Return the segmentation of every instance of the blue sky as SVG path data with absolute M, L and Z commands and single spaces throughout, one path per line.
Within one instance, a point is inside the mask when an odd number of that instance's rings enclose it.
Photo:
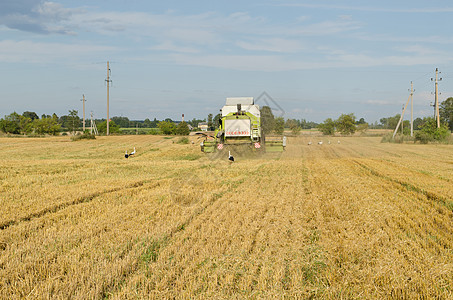
M 265 91 L 283 108 L 285 118 L 305 119 L 320 122 L 328 118 L 336 118 L 342 113 L 351 113 L 370 122 L 399 113 L 409 95 L 410 81 L 414 83 L 414 116 L 419 117 L 431 115 L 434 86 L 431 80 L 437 67 L 441 71 L 439 88 L 441 101 L 453 95 L 453 56 L 450 49 L 453 45 L 453 4 L 449 1 L 298 1 L 287 0 L 263 1 L 185 1 L 103 0 L 79 1 L 1 0 L 0 5 L 0 117 L 15 111 L 21 113 L 27 110 L 43 114 L 67 114 L 71 108 L 82 114 L 82 93 L 86 96 L 86 113 L 93 111 L 96 118 L 106 117 L 106 62 L 110 61 L 112 85 L 110 92 L 110 116 L 126 116 L 131 119 L 164 118 L 180 119 L 183 112 L 187 118 L 205 118 L 208 113 L 217 113 L 228 96 L 258 96 Z

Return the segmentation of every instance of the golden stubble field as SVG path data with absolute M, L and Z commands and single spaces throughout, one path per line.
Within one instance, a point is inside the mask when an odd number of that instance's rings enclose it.
M 317 298 L 334 299 L 431 298 L 448 299 L 453 297 L 453 146 L 444 145 L 380 144 L 380 138 L 368 137 L 334 138 L 329 145 L 326 138 L 305 136 L 289 139 L 287 150 L 281 155 L 272 154 L 256 157 L 237 157 L 233 164 L 228 163 L 226 154 L 219 159 L 200 153 L 198 143 L 181 145 L 161 136 L 111 136 L 89 141 L 71 142 L 68 137 L 45 138 L 0 138 L 0 206 L 0 299 L 30 298 L 66 299 L 209 298 L 223 299 L 240 298 Z M 125 150 L 136 146 L 137 156 L 127 160 L 123 156 Z M 323 146 L 315 143 L 320 139 L 324 140 Z M 306 145 L 311 138 L 313 145 Z

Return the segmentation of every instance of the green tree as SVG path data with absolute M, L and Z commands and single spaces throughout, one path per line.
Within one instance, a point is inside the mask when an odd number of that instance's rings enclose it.
M 57 115 L 55 113 L 52 115 L 52 119 L 51 117 L 48 122 L 49 124 L 49 129 L 48 133 L 54 135 L 55 135 L 60 132 L 61 128 L 61 124 L 59 123 L 59 119 Z
M 206 122 L 206 119 L 200 120 L 202 119 L 196 119 L 194 118 L 190 121 L 187 122 L 194 128 L 197 128 L 199 123 L 204 122 Z
M 159 120 L 158 122 L 157 118 L 153 118 L 155 119 L 151 122 L 151 128 L 157 128 L 158 126 Z
M 62 125 L 58 124 L 58 119 L 53 117 L 45 117 L 47 118 L 36 119 L 32 122 L 32 126 L 35 133 L 40 134 L 49 134 L 56 135 L 59 131 Z
M 109 124 L 109 134 L 121 133 L 120 132 L 120 126 L 115 123 L 114 121 L 110 121 Z M 104 121 L 97 125 L 98 132 L 101 134 L 106 134 L 107 132 L 107 122 L 105 119 Z
M 26 134 L 32 133 L 34 129 L 33 126 L 33 122 L 36 122 L 34 121 L 39 120 L 39 118 L 35 118 L 33 121 L 30 117 L 20 116 L 20 129 L 21 133 Z
M 20 132 L 20 122 L 21 116 L 15 112 L 14 112 L 9 115 L 5 116 L 4 119 L 0 119 L 0 130 L 6 133 L 15 134 L 19 134 Z
M 357 127 L 357 131 L 361 133 L 362 134 L 363 134 L 367 131 L 369 127 L 368 123 L 365 122 L 365 123 L 358 124 Z
M 6 117 L 0 121 L 0 129 L 5 132 L 9 133 L 20 134 L 28 134 L 34 132 L 38 134 L 57 134 L 59 131 L 61 126 L 58 123 L 58 117 L 45 117 L 40 119 L 35 117 L 33 120 L 29 117 L 24 116 L 18 114 L 14 112 Z M 27 115 L 33 115 L 31 114 L 24 114 Z
M 179 123 L 175 130 L 175 133 L 178 135 L 189 135 L 190 131 L 190 130 L 187 123 L 184 121 L 183 121 Z
M 356 130 L 355 120 L 355 116 L 351 113 L 352 114 L 342 114 L 336 121 L 336 129 L 343 135 L 347 135 L 354 134 Z
M 301 127 L 297 126 L 293 126 L 295 127 L 290 128 L 293 134 L 297 136 L 298 135 L 299 135 L 301 131 Z
M 158 127 L 163 134 L 167 135 L 171 135 L 175 134 L 176 126 L 172 121 L 162 121 L 158 123 Z
M 151 128 L 152 126 L 152 122 L 148 119 L 150 118 L 146 118 L 143 123 L 143 127 L 147 128 Z
M 437 128 L 437 123 L 435 119 L 431 117 L 423 118 L 423 123 L 421 127 L 420 131 L 416 132 L 415 139 L 423 143 L 427 143 L 430 141 L 442 141 L 446 139 L 450 134 L 448 128 L 448 123 L 442 123 L 440 128 Z
M 219 114 L 216 115 L 213 120 L 214 126 L 214 127 L 218 128 L 220 124 L 221 116 L 220 112 Z
M 453 97 L 449 97 L 444 101 L 440 103 L 439 111 L 441 119 L 442 120 L 447 123 L 450 130 L 453 131 Z
M 319 124 L 315 122 L 311 121 L 307 122 L 306 122 L 303 128 L 306 129 L 317 128 Z
M 300 124 L 302 129 L 309 129 L 308 126 L 307 121 L 305 119 L 301 119 L 303 120 L 300 120 Z
M 124 128 L 135 127 L 135 124 L 131 124 L 130 120 L 126 117 L 122 117 L 114 116 L 116 117 L 112 117 L 111 120 L 112 121 L 116 124 L 121 128 Z M 110 132 L 110 127 L 109 130 Z
M 367 124 L 365 120 L 363 119 L 365 118 L 361 118 L 355 123 L 358 125 L 363 124 Z
M 402 121 L 403 131 L 403 135 L 410 135 L 410 121 L 408 120 L 404 120 Z
M 80 119 L 78 116 L 78 111 L 76 110 L 69 110 L 69 115 L 67 116 L 66 123 L 66 127 L 74 136 L 75 134 L 75 132 L 79 129 L 80 123 Z
M 284 131 L 284 129 L 285 121 L 283 117 L 278 117 L 276 118 L 275 119 L 274 132 L 279 135 L 282 135 Z
M 208 114 L 207 123 L 209 130 L 213 130 L 214 128 L 213 118 L 213 114 L 209 113 L 211 114 Z
M 414 130 L 418 130 L 422 128 L 421 127 L 423 123 L 423 119 L 419 117 L 415 119 L 414 118 L 413 124 Z
M 396 114 L 395 116 L 386 118 L 381 118 L 380 121 L 381 124 L 384 129 L 395 129 L 398 123 L 401 116 L 400 114 Z
M 22 116 L 28 118 L 30 118 L 32 121 L 36 119 L 39 119 L 39 116 L 34 112 L 27 111 L 23 112 Z
M 324 134 L 322 135 L 334 135 L 335 131 L 335 121 L 334 121 L 330 118 L 328 118 L 322 123 L 318 125 L 318 129 Z
M 264 133 L 265 134 L 270 133 L 274 130 L 275 126 L 275 119 L 272 110 L 269 106 L 263 106 L 260 110 L 261 129 Z
M 287 127 L 291 130 L 294 135 L 298 135 L 300 133 L 301 129 L 301 126 L 300 128 L 298 120 L 290 119 L 289 118 L 286 122 L 286 127 Z

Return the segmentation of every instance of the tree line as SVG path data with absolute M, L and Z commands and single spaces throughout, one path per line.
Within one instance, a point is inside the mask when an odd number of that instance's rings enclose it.
M 379 121 L 381 123 L 367 124 L 363 118 L 356 122 L 356 117 L 352 114 L 342 114 L 338 119 L 334 120 L 330 118 L 319 124 L 318 128 L 324 135 L 332 135 L 336 132 L 346 135 L 355 133 L 357 131 L 363 131 L 369 128 L 378 129 L 395 129 L 401 117 L 400 113 L 393 116 L 381 118 Z M 444 102 L 440 103 L 439 110 L 442 132 L 448 132 L 448 130 L 453 131 L 453 97 L 449 97 Z M 419 118 L 419 117 L 413 120 L 413 130 L 420 130 L 428 132 L 433 125 L 434 121 L 434 117 L 429 117 Z M 402 123 L 402 135 L 410 135 L 410 121 L 405 119 Z
M 14 112 L 0 119 L 0 131 L 8 134 L 39 135 L 56 135 L 62 132 L 68 132 L 74 134 L 83 129 L 83 120 L 78 115 L 78 110 L 70 110 L 68 114 L 59 117 L 54 113 L 51 115 L 42 114 L 41 118 L 34 112 L 26 111 L 21 114 Z M 138 120 L 130 121 L 127 117 L 119 116 L 115 116 L 110 119 L 109 124 L 109 133 L 120 133 L 120 128 L 154 128 L 158 129 L 165 134 L 176 134 L 185 135 L 190 133 L 189 124 L 193 128 L 197 128 L 200 122 L 205 122 L 206 120 L 193 119 L 192 121 L 184 122 L 176 122 L 168 118 L 162 121 L 157 120 L 155 117 L 153 121 L 146 119 L 143 121 Z M 106 133 L 107 123 L 106 119 L 94 119 L 99 133 Z M 88 129 L 91 125 L 91 120 L 85 120 L 85 125 Z
M 377 129 L 395 129 L 401 115 L 397 115 L 383 118 L 373 124 L 369 124 L 361 117 L 358 121 L 354 114 L 342 114 L 335 120 L 329 118 L 320 124 L 302 119 L 286 119 L 274 116 L 272 110 L 269 106 L 264 106 L 260 109 L 262 130 L 266 134 L 282 134 L 286 128 L 296 135 L 302 130 L 316 128 L 326 135 L 332 135 L 336 132 L 347 135 L 366 130 L 370 128 Z M 82 120 L 78 115 L 78 110 L 70 110 L 68 114 L 59 117 L 55 114 L 38 116 L 35 112 L 26 111 L 21 115 L 15 112 L 0 119 L 0 131 L 11 134 L 36 134 L 41 135 L 45 134 L 56 135 L 63 131 L 74 133 L 83 127 Z M 114 133 L 119 133 L 121 128 L 157 128 L 164 134 L 188 134 L 191 129 L 196 130 L 200 122 L 207 122 L 208 128 L 213 131 L 218 125 L 221 115 L 208 114 L 206 119 L 194 119 L 183 122 L 174 121 L 169 118 L 160 121 L 155 118 L 151 121 L 150 119 L 140 120 L 131 120 L 127 117 L 119 116 L 112 117 L 109 123 L 109 132 Z M 453 96 L 440 103 L 440 115 L 443 126 L 453 132 Z M 426 124 L 430 123 L 432 118 L 414 118 L 414 130 L 422 130 Z M 105 119 L 96 119 L 95 123 L 100 133 L 106 133 L 107 122 Z M 403 134 L 410 134 L 410 124 L 409 120 L 403 120 Z M 85 126 L 90 127 L 90 120 L 85 120 Z

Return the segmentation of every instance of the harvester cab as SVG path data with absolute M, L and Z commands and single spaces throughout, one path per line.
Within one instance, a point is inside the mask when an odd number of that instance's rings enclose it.
M 261 125 L 261 119 L 259 106 L 254 103 L 254 97 L 235 97 L 226 99 L 226 103 L 221 110 L 221 116 L 219 122 L 219 126 L 215 132 L 213 139 L 202 141 L 201 150 L 208 153 L 222 150 L 230 145 L 248 147 L 255 151 L 262 150 L 264 147 L 266 151 L 283 151 L 286 145 L 281 137 L 268 145 L 265 143 L 264 136 Z

